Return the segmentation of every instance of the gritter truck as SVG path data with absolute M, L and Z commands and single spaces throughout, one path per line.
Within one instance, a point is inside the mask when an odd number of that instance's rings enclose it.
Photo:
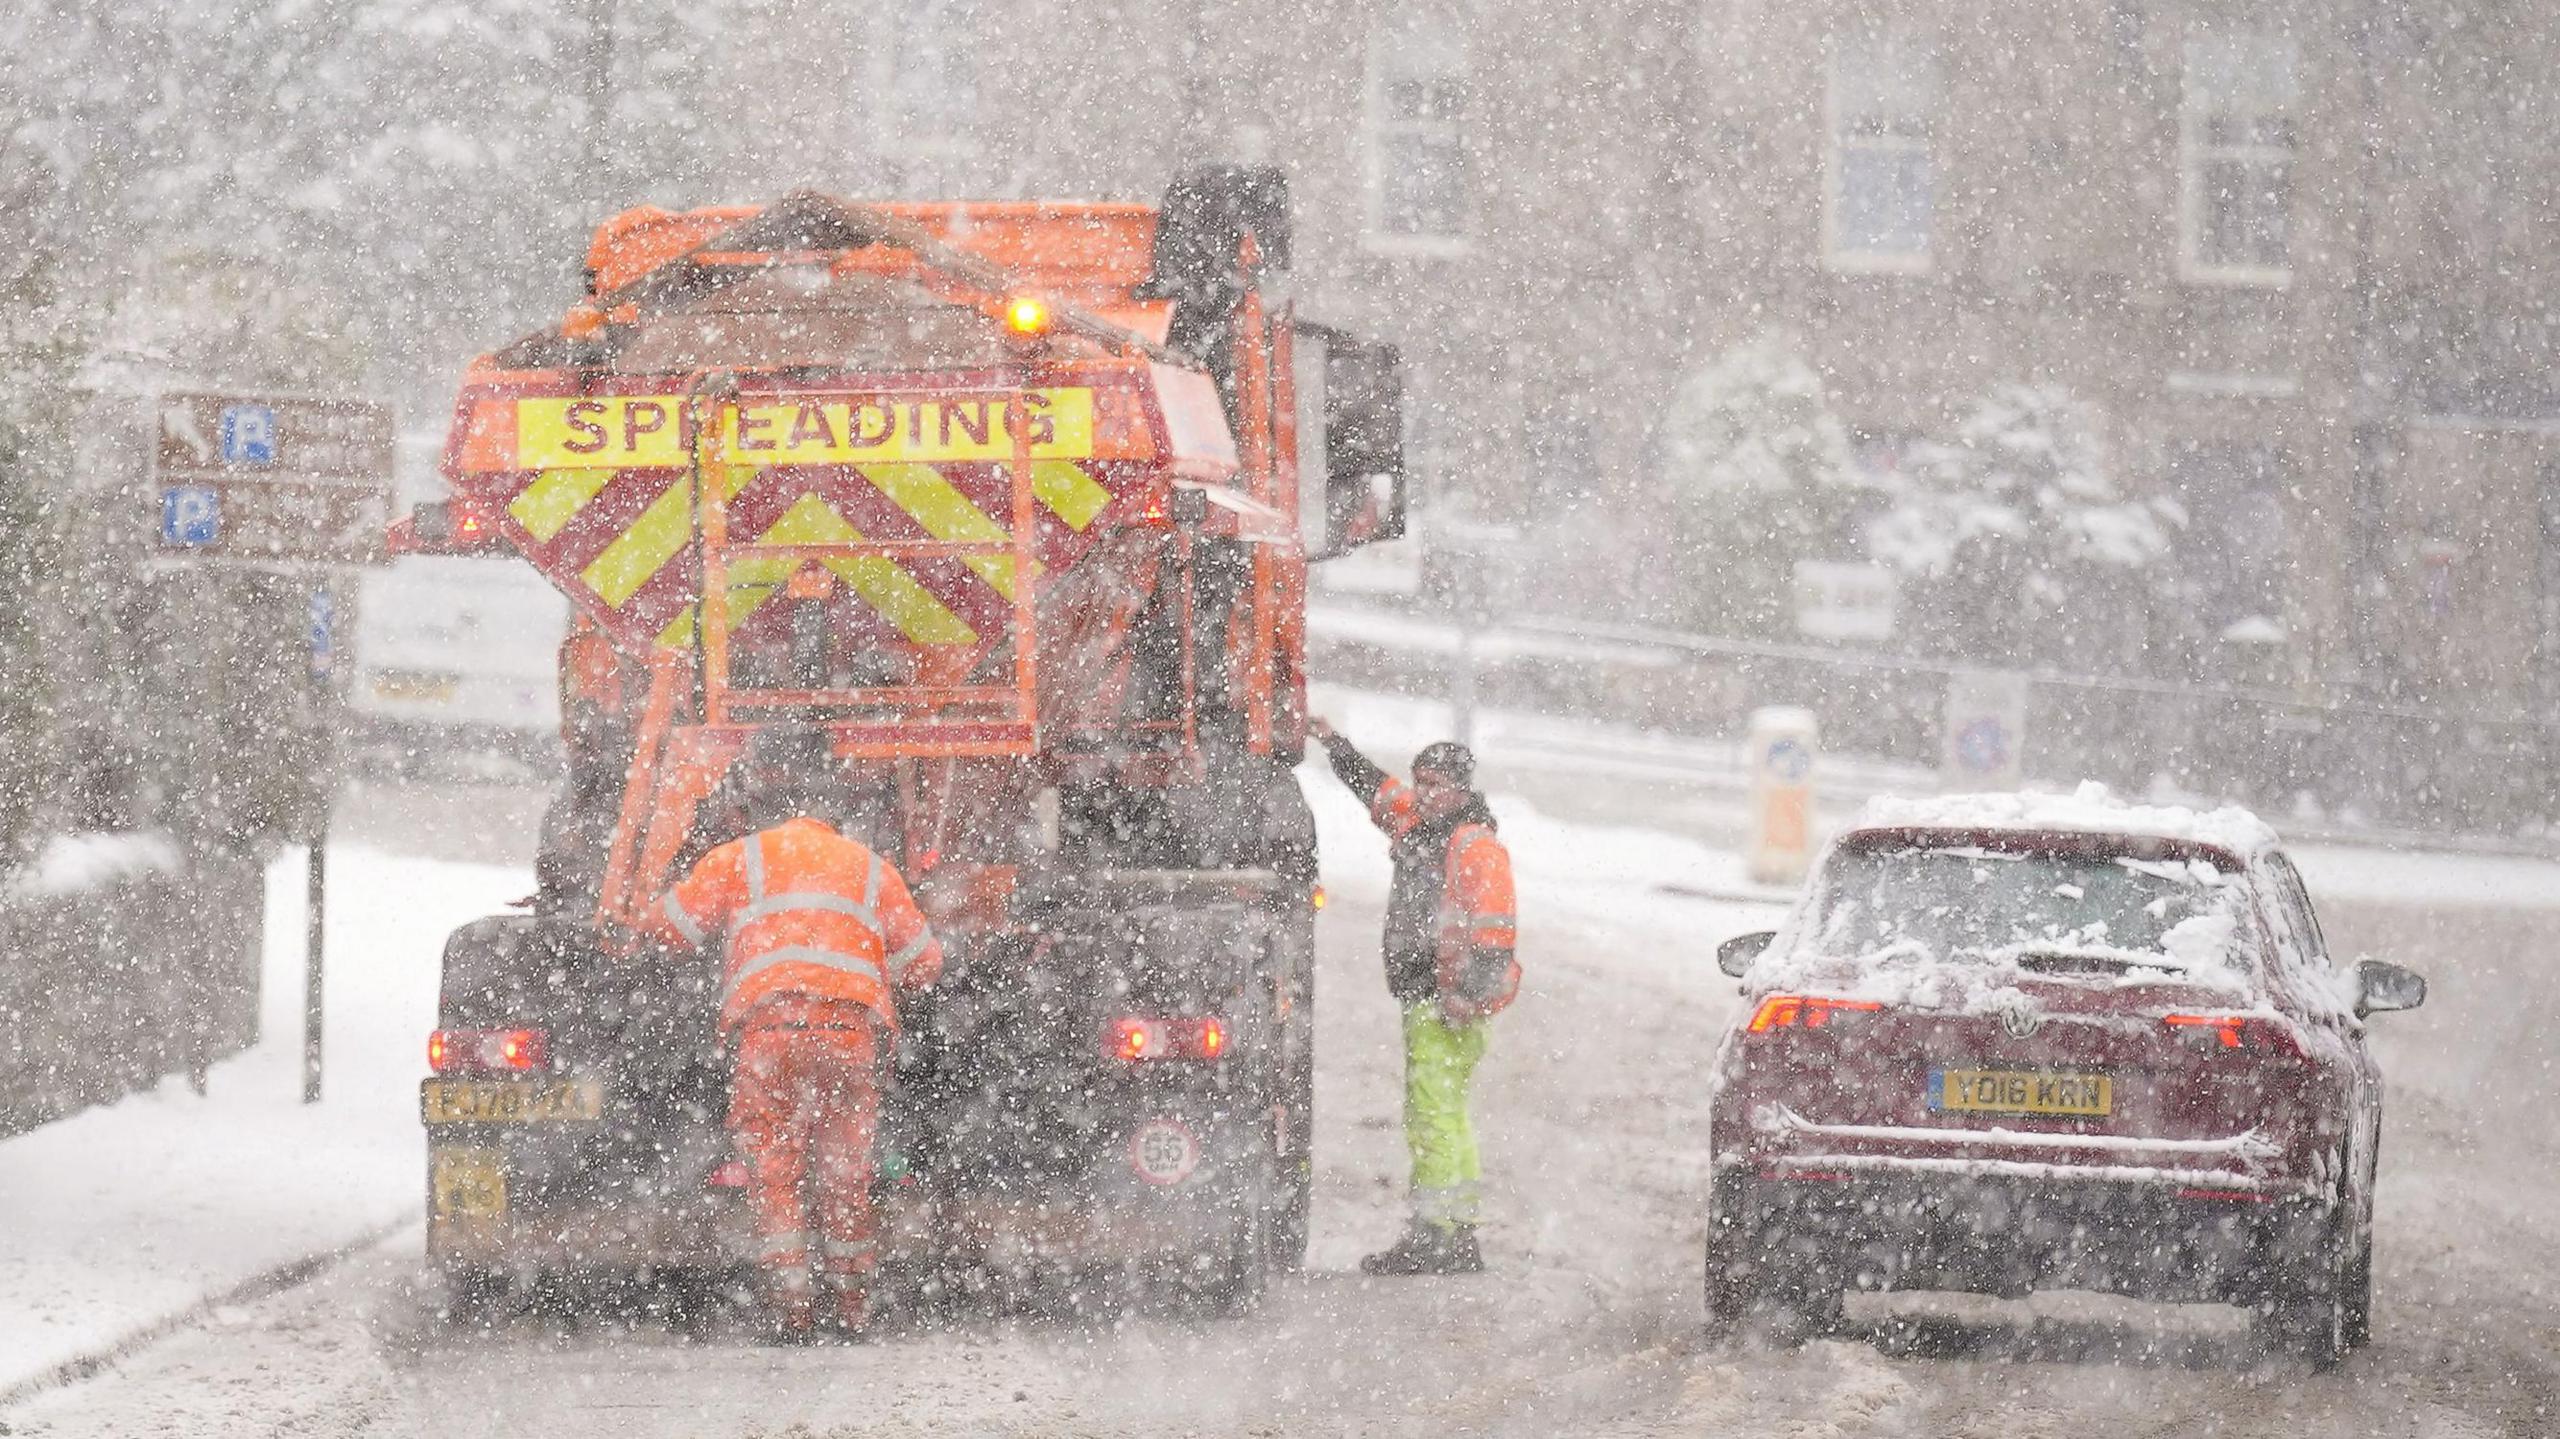
M 822 724 L 845 775 L 895 799 L 886 831 L 862 836 L 902 868 L 949 953 L 944 979 L 907 1019 L 883 1123 L 884 1277 L 1139 1274 L 1241 1310 L 1306 1246 L 1312 1137 L 1314 830 L 1292 768 L 1303 752 L 1307 565 L 1402 532 L 1401 387 L 1394 349 L 1294 315 L 1286 183 L 1275 170 L 1215 166 L 1178 177 L 1162 203 L 856 203 L 804 190 L 761 207 L 625 211 L 598 228 L 588 255 L 588 293 L 560 322 L 475 360 L 463 381 L 441 467 L 452 494 L 393 525 L 395 552 L 518 554 L 574 607 L 559 660 L 569 778 L 545 822 L 537 900 L 451 934 L 420 1107 L 428 1135 L 427 1250 L 463 1305 L 563 1274 L 732 1275 L 748 1256 L 743 1170 L 720 1124 L 728 1079 L 715 1034 L 715 965 L 628 942 L 638 917 L 722 830 L 728 769 L 760 725 Z

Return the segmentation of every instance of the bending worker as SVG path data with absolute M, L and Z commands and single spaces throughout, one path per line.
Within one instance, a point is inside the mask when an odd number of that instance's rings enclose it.
M 877 1234 L 871 1199 L 881 1078 L 894 1057 L 899 994 L 932 984 L 942 967 L 943 953 L 899 873 L 865 845 L 820 817 L 839 796 L 827 736 L 815 727 L 778 727 L 758 733 L 742 761 L 748 835 L 709 850 L 648 918 L 648 933 L 705 947 L 717 941 L 724 963 L 720 1031 L 735 1040 L 737 1062 L 727 1123 L 750 1168 L 750 1197 L 765 1295 L 782 1338 L 810 1337 L 821 1323 L 858 1334 L 869 1321 L 869 1281 L 877 1261 Z
M 1474 759 L 1465 745 L 1446 741 L 1429 745 L 1414 758 L 1410 786 L 1385 772 L 1319 719 L 1310 719 L 1309 731 L 1325 745 L 1335 774 L 1369 806 L 1372 819 L 1389 837 L 1394 868 L 1383 943 L 1388 988 L 1402 1008 L 1405 1067 L 1404 1127 L 1411 1158 L 1411 1220 L 1395 1246 L 1362 1259 L 1362 1271 L 1374 1274 L 1471 1274 L 1483 1268 L 1476 1232 L 1480 1205 L 1480 1163 L 1468 1110 L 1470 1078 L 1486 1047 L 1487 1019 L 1511 1003 L 1519 985 L 1514 888 L 1508 852 L 1496 835 L 1494 818 L 1473 786 Z

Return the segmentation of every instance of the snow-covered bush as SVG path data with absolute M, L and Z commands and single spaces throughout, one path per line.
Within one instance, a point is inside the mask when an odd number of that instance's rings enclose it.
M 1780 335 L 1764 334 L 1727 351 L 1680 382 L 1665 416 L 1658 445 L 1660 482 L 1672 502 L 1674 556 L 1671 571 L 1683 586 L 1685 603 L 1671 607 L 1683 618 L 1723 633 L 1772 634 L 1782 622 L 1796 560 L 1836 557 L 1844 546 L 1847 523 L 1859 504 L 1859 482 L 1846 430 L 1829 405 L 1821 377 Z
M 1869 552 L 1904 574 L 1922 643 L 1973 658 L 2005 663 L 2046 661 L 2083 667 L 2134 661 L 2145 639 L 2151 576 L 2160 572 L 2187 520 L 2182 508 L 2166 497 L 2127 497 L 2119 487 L 2107 450 L 2100 411 L 2058 386 L 2008 383 L 1996 386 L 1968 409 L 1948 442 L 1923 445 L 1913 454 L 1908 487 L 1866 527 Z

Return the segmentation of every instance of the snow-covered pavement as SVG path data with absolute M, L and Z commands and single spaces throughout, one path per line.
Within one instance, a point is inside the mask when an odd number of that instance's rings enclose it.
M 444 932 L 525 892 L 526 876 L 510 868 L 446 863 L 344 845 L 333 849 L 323 1103 L 300 1104 L 303 901 L 301 852 L 285 856 L 270 870 L 262 1044 L 213 1071 L 207 1098 L 191 1095 L 181 1081 L 0 1143 L 0 1395 L 161 1326 L 285 1267 L 373 1239 L 417 1216 L 423 1159 L 415 1090 L 435 1001 L 437 955 Z
M 2335 949 L 2415 963 L 2436 982 L 2429 1008 L 2375 1026 L 2392 1093 L 2382 1184 L 2377 1344 L 2326 1379 L 2259 1360 L 2230 1315 L 2051 1296 L 2020 1305 L 1860 1299 L 1861 1337 L 1789 1351 L 1702 1343 L 1697 1300 L 1705 1060 L 1734 995 L 1712 966 L 1716 940 L 1775 918 L 1773 904 L 1698 898 L 1738 890 L 1731 854 L 1701 840 L 1694 793 L 1547 779 L 1514 787 L 1495 759 L 1496 806 L 1521 869 L 1527 989 L 1500 1023 L 1478 1100 L 1491 1178 L 1488 1278 L 1387 1284 L 1357 1277 L 1353 1259 L 1394 1232 L 1401 1175 L 1394 1026 L 1375 974 L 1383 847 L 1339 787 L 1311 779 L 1333 893 L 1321 933 L 1318 1197 L 1310 1272 L 1279 1284 L 1263 1314 L 1233 1325 L 1136 1314 L 1082 1322 L 976 1314 L 856 1350 L 774 1352 L 629 1316 L 571 1329 L 532 1321 L 489 1334 L 441 1329 L 416 1284 L 417 1234 L 408 1228 L 292 1291 L 224 1305 L 96 1376 L 0 1408 L 11 1432 L 47 1434 L 612 1435 L 1095 1433 L 1524 1433 L 2075 1436 L 2110 1434 L 2545 1436 L 2560 1432 L 2560 1210 L 2546 1179 L 2560 1164 L 2560 1079 L 2540 1022 L 2560 1001 L 2560 866 L 2314 847 L 2302 853 Z M 94 1231 L 202 1253 L 197 1261 L 345 1241 L 418 1208 L 417 1038 L 430 1021 L 434 944 L 449 923 L 520 892 L 517 872 L 341 850 L 340 875 L 369 870 L 376 918 L 348 905 L 333 932 L 333 1089 L 319 1112 L 293 1105 L 291 1002 L 271 1018 L 267 1049 L 218 1073 L 213 1101 L 151 1095 L 47 1134 L 44 1223 L 65 1223 L 88 1195 L 123 1208 Z M 258 1139 L 259 1184 L 281 1193 L 214 1225 L 185 1219 L 172 1196 L 129 1193 L 136 1158 L 232 1123 Z M 57 1319 L 92 1336 L 221 1286 L 107 1263 L 113 1293 Z M 1343 698 L 1334 714 L 1391 761 L 1428 734 L 1386 703 Z M 94 1260 L 64 1254 L 47 1270 L 0 1270 L 10 1295 L 98 1280 Z M 0 1146 L 0 1173 L 17 1183 L 24 1140 Z M 289 937 L 278 989 L 298 994 Z

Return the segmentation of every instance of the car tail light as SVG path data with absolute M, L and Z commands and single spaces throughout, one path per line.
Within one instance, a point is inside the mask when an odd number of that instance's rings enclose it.
M 1223 1057 L 1233 1038 L 1223 1019 L 1212 1016 L 1166 1018 L 1121 1017 L 1113 1022 L 1106 1038 L 1106 1051 L 1111 1057 L 1132 1063 L 1162 1060 L 1214 1061 Z
M 2227 1014 L 2175 1013 L 2162 1016 L 2163 1025 L 2198 1045 L 2218 1050 L 2278 1053 L 2301 1057 L 2303 1052 L 2290 1031 L 2280 1024 L 2265 1017 Z
M 431 1034 L 428 1044 L 429 1067 L 436 1073 L 495 1073 L 535 1071 L 547 1067 L 547 1031 L 538 1029 L 438 1029 Z
M 1819 1029 L 1830 1025 L 1838 1014 L 1873 1012 L 1883 1009 L 1881 1002 L 1798 995 L 1776 994 L 1763 998 L 1748 1024 L 1748 1031 L 1755 1034 L 1790 1028 Z

